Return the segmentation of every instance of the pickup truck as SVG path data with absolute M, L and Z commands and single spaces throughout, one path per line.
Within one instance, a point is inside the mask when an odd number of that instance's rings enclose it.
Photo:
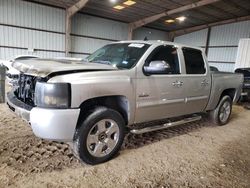
M 7 94 L 7 103 L 9 108 L 29 123 L 35 135 L 44 139 L 69 143 L 77 157 L 84 162 L 92 165 L 108 161 L 118 153 L 126 133 L 139 134 L 163 129 L 173 126 L 200 120 L 203 113 L 208 113 L 212 121 L 219 125 L 225 125 L 229 120 L 233 102 L 237 101 L 240 95 L 243 81 L 243 76 L 239 74 L 216 72 L 210 72 L 206 57 L 202 49 L 174 43 L 161 41 L 122 41 L 106 45 L 98 50 L 82 61 L 51 59 L 43 59 L 39 58 L 15 61 L 12 66 L 20 72 L 17 84 L 13 86 L 13 90 Z

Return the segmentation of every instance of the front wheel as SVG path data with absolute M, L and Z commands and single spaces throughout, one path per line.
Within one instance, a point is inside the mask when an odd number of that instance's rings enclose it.
M 123 142 L 125 131 L 125 123 L 121 115 L 117 111 L 103 107 L 98 107 L 89 113 L 86 119 L 82 120 L 80 127 L 77 129 L 74 141 L 73 148 L 76 155 L 84 162 L 88 164 L 92 164 L 93 165 L 105 162 L 109 160 L 116 155 L 120 148 Z
M 218 125 L 224 125 L 228 123 L 231 114 L 232 108 L 232 99 L 227 95 L 226 95 L 222 97 L 219 103 L 216 108 L 212 111 L 210 113 L 210 118 L 212 122 Z

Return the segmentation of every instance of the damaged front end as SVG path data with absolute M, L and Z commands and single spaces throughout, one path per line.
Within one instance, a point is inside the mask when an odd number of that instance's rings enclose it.
M 13 82 L 12 89 L 11 91 L 7 93 L 7 104 L 12 111 L 13 111 L 19 116 L 23 119 L 29 122 L 30 117 L 30 112 L 35 105 L 35 91 L 36 83 L 42 79 L 34 76 L 26 75 L 22 73 L 20 74 L 19 74 L 15 82 Z
M 28 75 L 21 73 L 13 86 L 12 91 L 7 94 L 7 104 L 11 110 L 15 112 L 19 116 L 23 119 L 29 122 L 30 118 L 30 111 L 35 107 L 50 109 L 66 109 L 70 108 L 71 102 L 71 85 L 68 83 L 47 83 L 47 78 L 36 77 L 34 76 Z
M 20 74 L 16 82 L 13 86 L 13 91 L 15 95 L 18 99 L 26 104 L 31 106 L 35 106 L 34 99 L 35 101 L 35 88 L 37 81 L 39 81 L 42 79 L 33 76 L 22 74 Z

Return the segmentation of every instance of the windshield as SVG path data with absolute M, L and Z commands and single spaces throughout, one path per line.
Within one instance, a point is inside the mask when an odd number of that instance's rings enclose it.
M 151 45 L 140 43 L 117 43 L 113 44 L 110 44 L 103 47 L 99 49 L 95 52 L 89 56 L 87 57 L 87 61 L 90 62 L 96 63 L 107 64 L 114 66 L 120 69 L 129 69 L 133 67 L 139 60 L 145 52 L 149 47 Z

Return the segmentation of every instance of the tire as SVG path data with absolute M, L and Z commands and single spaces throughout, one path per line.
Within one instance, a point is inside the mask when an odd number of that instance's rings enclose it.
M 125 123 L 123 118 L 117 111 L 104 107 L 98 107 L 91 111 L 90 111 L 86 118 L 80 121 L 80 127 L 76 131 L 73 144 L 73 149 L 78 158 L 84 162 L 88 164 L 94 165 L 105 162 L 109 160 L 115 156 L 119 151 L 124 139 L 125 131 Z
M 232 110 L 232 99 L 227 95 L 226 95 L 222 97 L 219 103 L 215 109 L 209 113 L 210 118 L 211 122 L 217 125 L 221 126 L 227 124 L 230 118 L 230 117 Z

